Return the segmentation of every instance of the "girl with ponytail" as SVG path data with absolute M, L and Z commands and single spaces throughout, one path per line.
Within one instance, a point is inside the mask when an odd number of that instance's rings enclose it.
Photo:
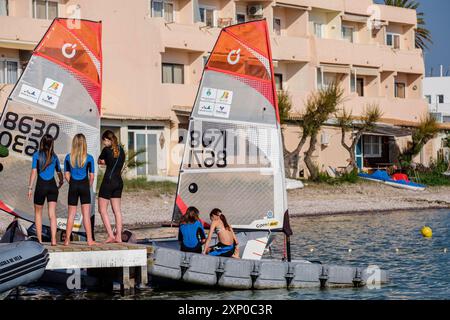
M 102 140 L 104 147 L 99 157 L 98 162 L 99 165 L 106 165 L 106 170 L 100 187 L 98 201 L 98 208 L 108 235 L 107 243 L 114 242 L 122 242 L 122 224 L 121 203 L 121 199 L 123 188 L 122 171 L 125 160 L 125 153 L 123 149 L 119 144 L 117 138 L 113 132 L 107 129 L 102 136 Z M 107 210 L 108 206 L 110 202 L 115 218 L 116 235 L 114 234 L 110 223 Z
M 211 210 L 210 216 L 211 222 L 210 231 L 207 239 L 205 245 L 205 249 L 203 253 L 215 256 L 232 257 L 237 249 L 238 243 L 236 236 L 231 226 L 229 225 L 225 216 L 220 209 L 216 209 Z M 214 231 L 216 233 L 219 241 L 216 245 L 209 247 Z
M 33 154 L 32 161 L 32 169 L 29 180 L 28 197 L 31 201 L 34 182 L 37 179 L 34 195 L 35 223 L 37 239 L 42 243 L 42 215 L 43 207 L 46 200 L 48 205 L 48 214 L 50 222 L 51 234 L 51 244 L 56 246 L 56 235 L 57 229 L 56 212 L 56 208 L 59 192 L 58 188 L 62 186 L 63 182 L 63 176 L 61 170 L 59 159 L 54 152 L 54 140 L 52 136 L 46 133 L 42 138 L 39 145 L 39 150 Z M 59 185 L 57 186 L 55 179 L 55 172 L 57 173 L 59 180 Z

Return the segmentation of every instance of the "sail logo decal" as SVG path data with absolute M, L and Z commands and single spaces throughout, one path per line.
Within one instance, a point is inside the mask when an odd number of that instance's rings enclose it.
M 240 49 L 236 50 L 234 50 L 230 51 L 227 57 L 227 62 L 231 65 L 235 65 L 239 62 L 240 58 Z
M 41 90 L 35 88 L 25 84 L 24 83 L 21 87 L 20 91 L 18 96 L 23 99 L 30 101 L 34 103 L 37 103 L 40 95 L 41 94 Z
M 231 109 L 231 105 L 233 100 L 233 91 L 229 90 L 220 89 L 204 87 L 202 91 L 198 108 L 198 114 L 203 115 L 224 118 L 229 118 L 230 113 Z
M 56 109 L 57 105 L 59 101 L 59 97 L 55 95 L 45 92 L 43 92 L 40 97 L 38 102 L 39 104 L 47 107 L 52 109 Z
M 75 44 L 67 43 L 65 44 L 64 44 L 61 50 L 64 57 L 68 59 L 70 59 L 74 58 L 77 52 L 76 49 L 77 45 Z
M 61 96 L 64 85 L 63 83 L 59 82 L 49 78 L 46 78 L 44 83 L 43 90 L 44 91 L 57 96 L 59 97 Z

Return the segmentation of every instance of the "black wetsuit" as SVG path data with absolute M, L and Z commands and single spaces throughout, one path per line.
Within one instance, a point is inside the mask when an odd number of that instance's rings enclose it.
M 122 194 L 123 186 L 123 181 L 121 175 L 125 160 L 125 153 L 122 147 L 119 146 L 119 156 L 116 158 L 114 158 L 113 149 L 110 147 L 105 147 L 99 157 L 99 159 L 105 161 L 106 169 L 102 183 L 99 190 L 99 197 L 106 199 L 117 198 L 121 198 Z

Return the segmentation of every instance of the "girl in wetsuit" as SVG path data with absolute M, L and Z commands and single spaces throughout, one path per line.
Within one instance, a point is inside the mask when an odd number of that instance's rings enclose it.
M 48 134 L 45 134 L 40 141 L 39 150 L 33 154 L 32 161 L 32 169 L 29 181 L 28 197 L 31 201 L 34 182 L 37 179 L 34 195 L 35 223 L 37 238 L 42 243 L 42 213 L 45 202 L 47 199 L 48 209 L 48 214 L 50 222 L 51 234 L 51 244 L 52 246 L 56 245 L 56 234 L 57 230 L 56 211 L 56 207 L 59 193 L 58 188 L 62 186 L 63 182 L 63 176 L 61 170 L 59 159 L 54 152 L 54 140 L 52 136 Z M 56 170 L 59 180 L 59 185 L 57 185 L 54 176 Z
M 178 239 L 180 243 L 180 250 L 184 252 L 202 253 L 202 245 L 206 238 L 204 229 L 202 224 L 199 219 L 199 212 L 197 208 L 193 207 L 189 207 L 186 212 L 182 217 L 180 223 L 179 230 Z
M 95 165 L 93 157 L 87 153 L 86 137 L 82 134 L 77 134 L 73 139 L 71 153 L 67 154 L 64 163 L 65 178 L 69 184 L 68 203 L 68 217 L 66 229 L 66 237 L 64 245 L 69 245 L 72 230 L 77 209 L 78 202 L 80 199 L 84 228 L 86 233 L 88 245 L 94 245 L 92 234 L 90 215 L 91 195 L 90 189 L 94 181 Z
M 234 232 L 232 228 L 228 223 L 225 216 L 223 214 L 220 209 L 213 209 L 210 214 L 211 222 L 210 230 L 207 241 L 206 239 L 204 254 L 208 254 L 214 256 L 218 256 L 229 257 L 233 256 L 235 249 L 238 244 L 238 242 Z M 215 245 L 211 247 L 208 247 L 212 238 L 213 232 L 216 232 L 218 237 L 219 242 Z
M 121 203 L 121 199 L 123 187 L 123 181 L 121 175 L 125 160 L 125 153 L 122 147 L 118 144 L 118 140 L 112 131 L 108 130 L 102 134 L 102 141 L 105 147 L 103 149 L 99 157 L 98 162 L 99 165 L 106 165 L 106 169 L 102 183 L 100 187 L 98 201 L 98 208 L 108 235 L 107 243 L 112 242 L 122 242 L 122 224 Z M 109 219 L 107 210 L 109 201 L 110 203 L 115 217 L 116 235 L 113 233 Z

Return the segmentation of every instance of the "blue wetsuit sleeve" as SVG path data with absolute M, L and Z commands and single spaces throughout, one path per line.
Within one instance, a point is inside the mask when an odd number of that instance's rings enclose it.
M 57 156 L 55 156 L 55 168 L 56 172 L 59 172 L 57 173 L 61 172 L 61 169 L 60 162 Z
M 200 222 L 200 225 L 197 230 L 198 230 L 197 232 L 198 238 L 199 236 L 201 240 L 207 239 L 206 238 L 206 237 L 204 229 L 202 224 Z
M 93 157 L 89 155 L 89 160 L 88 160 L 90 164 L 90 168 L 89 169 L 90 173 L 94 174 L 95 172 L 95 164 L 94 159 Z
M 71 171 L 71 167 L 69 159 L 69 155 L 67 155 L 64 162 L 64 172 L 69 172 Z
M 38 152 L 37 152 L 33 154 L 32 161 L 32 169 L 37 169 L 37 165 L 39 154 L 38 156 Z

